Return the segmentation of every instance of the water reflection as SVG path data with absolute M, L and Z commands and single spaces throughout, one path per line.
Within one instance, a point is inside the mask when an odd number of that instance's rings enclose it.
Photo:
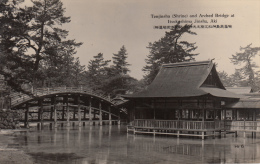
M 209 139 L 203 140 L 196 138 L 179 138 L 168 136 L 136 135 L 128 134 L 127 135 L 125 126 L 96 126 L 76 127 L 60 127 L 57 129 L 49 129 L 44 127 L 44 130 L 35 130 L 24 133 L 16 133 L 14 143 L 17 144 L 22 145 L 21 149 L 23 149 L 34 158 L 36 163 L 75 163 L 77 164 L 100 163 L 104 164 L 109 163 L 260 163 L 260 135 L 255 138 L 244 138 L 240 137 L 236 138 L 229 135 L 225 138 Z

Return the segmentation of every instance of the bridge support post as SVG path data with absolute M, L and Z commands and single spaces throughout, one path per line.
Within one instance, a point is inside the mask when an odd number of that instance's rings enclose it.
M 120 119 L 121 121 L 120 115 L 120 111 L 119 109 L 118 116 L 118 125 L 121 125 Z
M 54 128 L 57 128 L 57 110 L 55 106 L 54 107 Z
M 73 120 L 76 120 L 76 111 L 74 107 L 73 110 Z
M 26 103 L 26 109 L 25 113 L 24 126 L 25 128 L 29 128 L 28 118 L 29 114 L 29 110 L 28 103 Z
M 86 108 L 84 106 L 83 110 L 84 108 L 83 113 L 84 111 L 83 116 L 83 120 L 87 119 L 86 118 Z
M 56 97 L 54 97 L 53 102 L 54 118 L 54 128 L 57 128 L 57 114 L 56 101 Z
M 39 100 L 39 102 L 38 102 L 40 107 L 38 113 L 38 119 L 40 123 L 40 127 L 39 125 L 40 129 L 42 129 L 44 125 L 43 122 L 43 103 L 42 105 L 43 100 Z
M 99 102 L 99 125 L 102 126 L 102 113 L 101 109 L 102 107 L 101 102 Z
M 90 98 L 89 103 L 89 125 L 93 125 L 92 119 L 91 115 L 92 115 L 91 111 L 92 113 L 92 103 Z
M 76 118 L 76 110 L 77 109 L 73 108 L 73 119 L 75 122 Z M 78 96 L 75 96 L 74 101 L 75 106 L 78 102 Z M 74 123 L 73 122 L 73 124 L 74 124 Z
M 78 109 L 78 126 L 81 127 L 81 115 L 80 102 L 80 96 L 77 97 Z
M 66 101 L 65 99 L 66 103 L 67 117 L 67 125 L 69 128 L 70 124 L 70 114 L 68 102 L 68 97 L 66 97 Z
M 108 107 L 109 111 L 109 125 L 112 125 L 111 113 L 111 109 L 109 105 Z
M 63 96 L 63 100 L 62 111 L 62 119 L 64 122 L 65 118 L 65 105 L 64 107 L 65 103 L 65 98 Z
M 52 97 L 51 99 L 51 103 L 50 116 L 50 120 L 52 120 L 54 116 L 53 117 L 54 113 L 54 98 L 56 97 Z

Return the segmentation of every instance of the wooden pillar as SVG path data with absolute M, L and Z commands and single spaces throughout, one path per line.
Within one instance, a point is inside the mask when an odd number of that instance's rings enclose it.
M 205 123 L 205 108 L 203 108 L 202 111 L 203 116 L 202 119 L 202 129 L 206 129 L 203 127 L 205 127 L 204 125 Z
M 75 122 L 76 118 L 76 110 L 73 106 L 73 119 Z M 74 105 L 78 103 L 78 96 L 74 96 Z
M 84 107 L 83 114 L 83 120 L 87 119 L 86 118 L 86 107 Z
M 96 111 L 97 110 L 93 109 L 93 120 L 97 119 L 96 118 Z
M 40 122 L 40 128 L 43 128 L 43 124 L 44 126 L 43 121 L 43 100 L 39 100 L 39 102 L 38 102 L 40 107 L 38 113 L 38 119 Z
M 121 125 L 121 120 L 120 113 L 120 109 L 118 112 L 118 125 Z
M 200 99 L 197 99 L 197 109 L 195 111 L 195 116 L 197 121 L 199 121 L 199 116 L 200 112 L 199 107 L 200 109 Z
M 239 109 L 236 109 L 236 117 L 237 119 L 236 120 L 240 119 L 239 118 Z
M 254 130 L 257 130 L 257 126 L 256 117 L 256 113 L 257 115 L 256 109 L 252 109 L 254 110 L 253 116 L 254 126 Z M 253 137 L 256 138 L 256 132 L 253 132 Z
M 77 119 L 76 118 L 76 111 L 74 107 L 73 109 L 73 120 Z
M 78 126 L 81 127 L 81 115 L 80 102 L 80 94 L 77 98 L 78 108 Z
M 109 125 L 112 125 L 111 113 L 111 109 L 109 104 L 108 108 L 109 112 Z
M 154 104 L 155 102 L 152 98 L 152 103 L 153 115 L 153 119 L 155 120 L 156 119 L 155 116 L 155 109 Z
M 135 120 L 135 116 L 136 108 L 136 102 L 134 100 L 134 104 L 133 115 L 133 120 Z
M 62 110 L 62 120 L 65 120 L 65 107 L 66 99 L 67 98 L 63 97 L 63 101 Z
M 38 102 L 38 107 L 39 105 L 38 114 L 38 121 L 39 123 L 41 119 L 40 116 L 41 118 L 40 112 L 41 114 L 41 104 L 39 99 Z
M 89 103 L 89 125 L 93 125 L 92 119 L 91 114 L 92 116 L 92 103 L 90 98 Z
M 54 101 L 54 97 L 51 98 L 51 103 L 50 116 L 50 121 L 52 121 L 53 117 L 54 108 L 53 107 Z
M 70 114 L 68 102 L 68 97 L 67 96 L 63 98 L 65 98 L 66 107 L 67 119 L 67 126 L 70 126 Z
M 29 114 L 29 106 L 27 102 L 26 105 L 26 109 L 25 113 L 24 126 L 25 128 L 29 128 L 29 124 L 28 120 Z
M 57 115 L 56 102 L 56 97 L 54 97 L 53 102 L 54 118 L 54 128 L 57 128 Z
M 226 108 L 224 108 L 224 137 L 226 137 Z
M 102 109 L 102 105 L 100 101 L 99 103 L 99 125 L 102 126 L 102 110 L 101 112 Z

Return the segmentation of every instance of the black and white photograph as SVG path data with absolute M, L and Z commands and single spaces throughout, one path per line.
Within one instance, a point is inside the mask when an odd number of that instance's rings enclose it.
M 0 164 L 189 164 L 260 163 L 260 0 L 107 0 L 0 0 Z

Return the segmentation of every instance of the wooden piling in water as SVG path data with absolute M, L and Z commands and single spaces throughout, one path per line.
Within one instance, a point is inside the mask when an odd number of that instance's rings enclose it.
M 102 106 L 100 101 L 99 104 L 99 125 L 102 126 Z
M 93 125 L 92 119 L 91 115 L 92 117 L 92 102 L 90 97 L 89 102 L 89 125 Z
M 28 120 L 29 114 L 29 107 L 27 102 L 26 104 L 26 108 L 25 115 L 24 126 L 25 128 L 29 128 L 29 124 Z
M 81 115 L 80 102 L 80 94 L 77 98 L 78 107 L 77 105 L 78 111 L 78 126 L 81 127 Z
M 111 110 L 110 106 L 108 106 L 109 114 L 109 125 L 112 125 L 111 116 Z
M 64 97 L 65 99 L 66 106 L 67 120 L 67 125 L 69 128 L 70 124 L 70 114 L 68 102 L 68 97 Z

